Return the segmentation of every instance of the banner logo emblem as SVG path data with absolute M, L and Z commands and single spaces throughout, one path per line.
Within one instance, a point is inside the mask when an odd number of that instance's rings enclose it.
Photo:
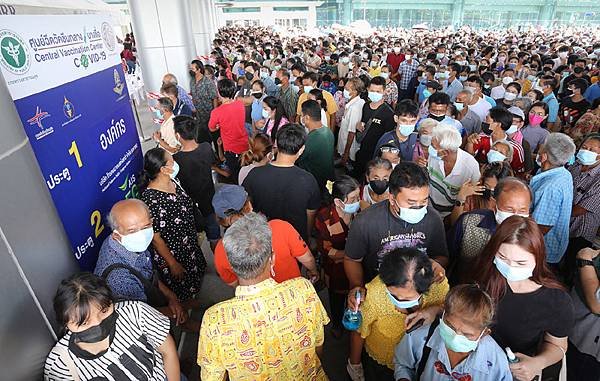
M 42 120 L 50 116 L 51 116 L 48 112 L 42 111 L 40 107 L 37 106 L 35 115 L 26 121 L 31 125 L 37 125 L 41 131 L 36 134 L 35 135 L 37 141 L 48 135 L 54 132 L 53 127 L 45 128 L 43 124 L 42 125 Z
M 117 69 L 116 70 L 115 68 L 113 73 L 115 86 L 113 89 L 113 90 L 117 95 L 121 96 L 123 92 L 124 88 L 124 84 L 122 81 Z
M 0 62 L 6 69 L 14 74 L 20 75 L 26 73 L 30 67 L 30 58 L 28 49 L 25 42 L 21 38 L 19 35 L 9 30 L 0 30 Z
M 64 98 L 63 111 L 66 117 L 69 119 L 73 118 L 74 114 L 74 108 L 73 104 L 65 97 Z
M 103 22 L 101 26 L 101 32 L 103 41 L 105 45 L 110 52 L 114 51 L 116 46 L 116 40 L 114 31 L 111 25 L 107 22 Z

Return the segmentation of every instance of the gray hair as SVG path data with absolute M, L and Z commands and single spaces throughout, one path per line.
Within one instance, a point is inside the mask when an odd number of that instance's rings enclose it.
M 468 102 L 470 102 L 471 101 L 473 96 L 473 92 L 469 89 L 464 88 L 458 92 L 457 95 L 460 94 L 466 94 L 468 97 Z
M 509 162 L 512 161 L 513 155 L 513 148 L 512 144 L 508 141 L 504 139 L 500 139 L 502 140 L 495 141 L 492 145 L 492 149 L 495 144 L 501 144 L 505 145 L 508 149 L 509 153 L 508 151 L 507 159 Z
M 168 73 L 164 75 L 163 79 L 167 81 L 167 82 L 172 84 L 177 85 L 178 83 L 177 79 L 175 75 L 171 73 Z
M 455 152 L 459 149 L 462 143 L 462 138 L 460 134 L 455 127 L 444 123 L 440 123 L 433 128 L 432 135 L 437 140 L 439 144 L 441 149 L 449 150 Z
M 519 108 L 526 114 L 529 109 L 530 109 L 533 103 L 531 99 L 527 97 L 519 97 L 514 100 L 513 105 Z
M 272 254 L 272 234 L 266 219 L 263 215 L 253 212 L 247 214 L 240 218 L 229 227 L 225 233 L 223 239 L 224 248 L 228 259 L 235 274 L 241 279 L 253 279 L 259 276 L 264 270 L 265 266 Z
M 544 151 L 547 155 L 550 163 L 555 166 L 563 166 L 569 161 L 576 151 L 576 147 L 571 137 L 562 133 L 550 133 L 547 137 L 544 143 Z
M 423 128 L 431 127 L 433 129 L 432 130 L 440 123 L 436 120 L 431 118 L 427 118 L 423 120 L 418 124 L 417 129 L 419 131 Z
M 119 230 L 119 225 L 117 221 L 116 214 L 115 212 L 121 207 L 121 208 L 126 204 L 134 204 L 143 209 L 150 216 L 152 216 L 150 211 L 147 205 L 142 201 L 138 199 L 124 199 L 126 200 L 121 200 L 117 202 L 113 205 L 106 218 L 107 223 L 111 230 Z

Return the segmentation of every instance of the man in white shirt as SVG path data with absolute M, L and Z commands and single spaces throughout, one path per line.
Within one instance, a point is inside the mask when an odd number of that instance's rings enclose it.
M 470 110 L 477 114 L 481 120 L 485 120 L 485 118 L 492 107 L 490 103 L 486 101 L 482 93 L 484 83 L 480 76 L 470 76 L 465 83 L 465 89 L 470 90 L 473 95 L 472 98 L 471 103 L 468 105 Z
M 429 148 L 428 169 L 430 176 L 430 199 L 434 208 L 438 211 L 443 218 L 451 214 L 453 208 L 458 203 L 457 198 L 458 193 L 462 185 L 467 182 L 476 183 L 479 181 L 480 177 L 479 165 L 474 157 L 460 148 L 462 141 L 460 134 L 454 127 L 441 123 L 433 128 L 432 135 L 432 142 Z
M 350 78 L 346 84 L 344 94 L 347 100 L 345 107 L 344 115 L 340 125 L 338 140 L 337 152 L 341 157 L 341 165 L 347 165 L 349 161 L 354 161 L 356 153 L 359 148 L 359 144 L 355 141 L 356 126 L 361 121 L 362 115 L 362 109 L 365 102 L 359 95 L 365 91 L 363 80 L 357 78 Z
M 178 151 L 180 145 L 175 135 L 173 117 L 174 119 L 173 104 L 170 98 L 163 97 L 158 99 L 158 105 L 156 109 L 156 115 L 158 118 L 163 120 L 159 131 L 156 131 L 153 135 L 154 140 L 164 149 L 172 153 L 174 153 Z
M 515 73 L 513 69 L 508 68 L 503 71 L 502 76 L 502 83 L 499 85 L 491 89 L 490 97 L 495 100 L 502 99 L 504 96 L 507 86 L 514 81 L 514 77 Z

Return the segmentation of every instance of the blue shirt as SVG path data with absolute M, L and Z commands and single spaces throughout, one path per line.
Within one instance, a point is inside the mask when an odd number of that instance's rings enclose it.
M 484 98 L 492 107 L 496 107 L 497 104 L 495 100 L 492 98 L 484 94 Z
M 531 179 L 530 185 L 534 195 L 532 216 L 538 224 L 552 227 L 549 232 L 545 234 L 544 239 L 547 255 L 547 263 L 559 263 L 567 248 L 569 237 L 569 225 L 572 207 L 573 197 L 573 180 L 569 171 L 563 167 L 558 167 L 546 171 L 540 172 Z
M 549 109 L 548 118 L 548 123 L 552 123 L 556 122 L 558 118 L 559 104 L 553 92 L 552 92 L 546 96 L 542 99 L 543 102 L 547 104 Z
M 591 104 L 592 104 L 594 100 L 600 97 L 600 80 L 593 85 L 589 86 L 583 95 L 587 101 Z
M 419 104 L 422 104 L 425 99 L 426 99 L 423 93 L 423 92 L 426 88 L 426 82 L 428 81 L 420 81 L 418 87 L 417 85 L 416 93 L 418 94 L 418 98 Z
M 424 345 L 429 346 L 431 350 L 420 380 L 435 381 L 453 381 L 462 380 L 485 381 L 506 381 L 513 380 L 505 354 L 491 336 L 487 335 L 481 338 L 475 351 L 472 352 L 452 370 L 445 344 L 439 333 L 439 326 L 435 329 L 429 341 L 425 344 L 430 325 L 427 325 L 405 335 L 396 348 L 394 358 L 395 370 L 394 375 L 396 380 L 402 379 L 415 380 L 416 372 L 422 357 Z
M 253 99 L 252 105 L 251 116 L 253 122 L 256 122 L 262 119 L 263 119 L 262 110 L 263 112 L 262 100 L 263 98 L 259 99 Z
M 182 101 L 189 107 L 191 111 L 195 111 L 195 107 L 194 106 L 191 98 L 187 92 L 186 93 L 185 89 L 178 85 L 177 84 L 178 94 L 178 99 Z
M 130 252 L 117 241 L 109 235 L 102 244 L 99 255 L 94 274 L 101 276 L 103 271 L 109 266 L 113 264 L 122 264 L 127 265 L 140 272 L 147 279 L 152 278 L 152 266 L 151 255 L 148 250 L 140 253 Z M 143 286 L 139 280 L 126 269 L 119 268 L 111 271 L 107 278 L 107 282 L 113 293 L 116 297 L 128 300 L 135 300 L 146 301 L 147 299 Z
M 265 87 L 266 94 L 269 96 L 278 96 L 279 91 L 279 87 L 275 84 L 274 80 L 269 76 L 265 77 L 261 77 L 260 79 L 263 83 Z
M 463 89 L 463 84 L 456 78 L 450 83 L 449 83 L 445 91 L 450 97 L 450 101 L 454 102 L 458 93 Z
M 400 142 L 395 130 L 384 133 L 381 137 L 377 143 L 375 150 L 373 154 L 373 158 L 380 156 L 379 150 L 383 145 L 387 144 L 391 144 L 398 148 L 400 152 L 401 161 L 412 161 L 413 156 L 413 152 L 416 144 L 418 135 L 412 132 L 404 142 Z

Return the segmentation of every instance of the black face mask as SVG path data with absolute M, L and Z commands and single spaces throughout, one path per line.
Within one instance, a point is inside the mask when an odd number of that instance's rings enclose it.
M 440 122 L 445 119 L 446 115 L 434 116 L 436 115 L 431 114 L 430 113 L 428 117 L 437 121 Z
M 491 135 L 492 132 L 490 128 L 490 124 L 485 122 L 482 122 L 481 124 L 482 130 L 485 134 L 490 135 Z
M 342 85 L 340 86 L 338 86 L 338 90 L 343 92 L 344 88 L 344 86 Z
M 579 74 L 583 73 L 584 69 L 584 68 L 579 67 L 575 67 L 573 70 L 575 74 Z
M 277 85 L 281 84 L 281 80 L 279 78 L 275 78 L 274 83 Z
M 482 197 L 487 200 L 491 199 L 491 198 L 493 195 L 494 190 L 486 188 L 485 188 L 482 193 Z
M 111 335 L 115 331 L 116 327 L 116 322 L 118 317 L 118 313 L 113 310 L 113 313 L 103 320 L 100 324 L 80 332 L 73 332 L 72 335 L 75 343 L 81 342 L 86 343 L 96 343 L 101 341 L 105 339 Z
M 260 99 L 263 95 L 263 93 L 256 93 L 252 94 L 256 99 Z
M 193 78 L 195 78 L 195 71 L 191 70 L 189 70 L 189 75 Z
M 372 180 L 368 182 L 370 187 L 376 195 L 381 195 L 386 192 L 386 191 L 388 187 L 388 181 L 384 180 Z
M 246 72 L 245 75 L 246 79 L 250 81 L 254 78 L 254 73 Z

